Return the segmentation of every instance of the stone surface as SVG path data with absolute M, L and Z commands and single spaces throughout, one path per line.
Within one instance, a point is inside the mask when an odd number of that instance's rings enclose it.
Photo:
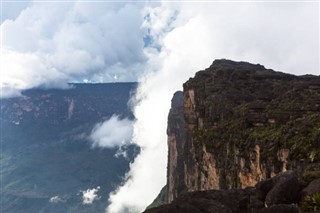
M 296 203 L 298 199 L 299 193 L 299 183 L 297 177 L 294 173 L 290 171 L 279 175 L 273 178 L 272 179 L 273 183 L 273 187 L 272 188 L 268 193 L 266 197 L 265 202 L 268 207 L 273 205 L 280 204 L 289 204 Z
M 148 209 L 156 207 L 167 204 L 168 202 L 168 191 L 167 191 L 168 189 L 166 184 L 162 189 L 159 194 L 154 200 L 146 209 Z
M 307 187 L 302 190 L 301 195 L 304 196 L 311 195 L 316 193 L 320 193 L 320 178 L 315 180 L 314 180 L 310 183 L 309 184 Z
M 181 153 L 181 150 L 186 150 L 186 137 L 187 125 L 184 119 L 183 112 L 183 92 L 176 92 L 172 100 L 171 109 L 169 113 L 168 120 L 167 134 L 168 136 L 168 161 L 170 161 L 167 168 L 167 178 L 168 200 L 171 201 L 175 198 L 180 194 L 186 191 L 186 186 L 183 180 L 185 175 L 184 172 L 184 167 L 185 165 L 184 160 L 185 156 L 184 153 Z M 179 143 L 176 142 L 179 141 Z
M 270 178 L 288 170 L 295 170 L 301 173 L 320 161 L 320 149 L 318 145 L 320 138 L 320 77 L 307 75 L 303 76 L 296 76 L 267 69 L 261 65 L 256 65 L 245 62 L 237 62 L 226 60 L 216 60 L 208 69 L 199 72 L 184 84 L 183 99 L 182 103 L 181 92 L 175 100 L 168 119 L 168 145 L 169 149 L 168 164 L 168 201 L 170 202 L 183 193 L 201 190 L 243 188 L 253 186 L 260 181 Z M 264 200 L 269 191 L 268 186 L 261 186 L 261 199 Z
M 278 204 L 280 205 L 275 205 L 268 208 L 257 210 L 258 211 L 253 211 L 253 213 L 299 213 L 300 211 L 298 207 L 296 205 L 292 204 L 288 205 L 289 204 Z
M 259 199 L 264 202 L 267 195 L 272 188 L 273 188 L 274 184 L 272 180 L 273 179 L 266 179 L 268 180 L 261 181 L 256 184 L 255 187 L 256 188 Z
M 166 212 L 175 213 L 194 213 L 198 212 L 207 213 L 215 212 L 224 213 L 233 213 L 235 212 L 240 213 L 244 213 L 249 212 L 251 208 L 250 205 L 251 197 L 255 195 L 254 189 L 236 189 L 232 190 L 213 190 L 193 192 L 184 194 L 175 200 L 170 204 L 164 205 L 159 207 L 146 210 L 145 213 L 168 213 Z

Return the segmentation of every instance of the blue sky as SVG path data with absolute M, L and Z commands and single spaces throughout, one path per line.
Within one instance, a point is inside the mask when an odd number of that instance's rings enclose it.
M 182 90 L 182 84 L 197 71 L 208 67 L 214 59 L 225 58 L 263 64 L 265 67 L 297 75 L 308 74 L 319 75 L 319 3 L 313 2 L 235 2 L 161 2 L 82 2 L 78 1 L 50 2 L 22 2 L 4 1 L 2 5 L 1 38 L 1 97 L 17 96 L 21 90 L 39 86 L 65 88 L 68 82 L 79 82 L 86 80 L 93 82 L 140 81 L 137 97 L 140 101 L 133 109 L 137 120 L 133 129 L 133 142 L 143 148 L 128 174 L 128 181 L 110 196 L 109 212 L 122 212 L 126 209 L 131 209 L 131 212 L 139 212 L 152 201 L 165 183 L 167 154 L 166 141 L 166 120 L 172 94 L 177 90 Z

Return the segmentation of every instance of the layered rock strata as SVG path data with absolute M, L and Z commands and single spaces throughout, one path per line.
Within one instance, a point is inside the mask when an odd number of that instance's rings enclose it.
M 197 73 L 194 78 L 190 78 L 184 85 L 184 91 L 175 94 L 168 120 L 168 173 L 167 178 L 168 202 L 172 201 L 185 192 L 199 191 L 203 190 L 244 188 L 253 186 L 258 182 L 274 176 L 288 170 L 295 170 L 302 174 L 309 171 L 319 170 L 320 150 L 320 77 L 307 75 L 303 76 L 296 76 L 267 69 L 261 65 L 256 65 L 245 62 L 237 62 L 226 60 L 216 60 L 210 67 Z

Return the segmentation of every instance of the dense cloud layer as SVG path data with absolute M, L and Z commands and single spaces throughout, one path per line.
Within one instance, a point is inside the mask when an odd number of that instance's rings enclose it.
M 160 189 L 166 182 L 166 160 L 167 154 L 166 135 L 166 121 L 170 105 L 170 101 L 174 92 L 182 89 L 182 84 L 197 71 L 208 67 L 215 58 L 227 58 L 235 60 L 241 60 L 264 64 L 266 67 L 298 74 L 308 73 L 319 74 L 319 39 L 319 12 L 315 4 L 287 4 L 243 3 L 239 4 L 221 3 L 179 3 L 175 4 L 165 3 L 162 6 L 147 9 L 149 19 L 143 24 L 148 28 L 152 42 L 149 49 L 145 49 L 149 58 L 149 74 L 140 79 L 141 83 L 136 97 L 141 100 L 136 106 L 134 111 L 137 119 L 134 130 L 134 142 L 142 147 L 141 153 L 131 166 L 131 170 L 127 175 L 127 182 L 110 196 L 111 203 L 106 212 L 141 212 L 156 196 Z
M 80 82 L 85 79 L 94 82 L 136 81 L 138 76 L 143 72 L 145 63 L 147 59 L 143 51 L 144 43 L 144 30 L 140 27 L 143 21 L 140 6 L 136 4 L 112 3 L 83 3 L 62 2 L 58 3 L 35 3 L 23 10 L 15 20 L 5 20 L 2 25 L 2 52 L 1 85 L 4 97 L 15 94 L 20 90 L 39 86 L 50 87 L 65 87 L 68 82 Z

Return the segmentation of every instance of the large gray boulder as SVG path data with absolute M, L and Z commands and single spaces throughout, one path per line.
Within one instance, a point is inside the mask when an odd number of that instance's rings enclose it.
M 254 213 L 299 213 L 300 211 L 298 207 L 296 205 L 292 204 L 277 204 L 279 205 L 274 205 L 268 208 L 262 209 L 255 211 L 252 212 Z
M 268 193 L 265 200 L 265 203 L 267 207 L 278 204 L 289 204 L 296 203 L 299 195 L 299 184 L 297 176 L 291 171 L 289 171 L 272 178 L 273 183 L 273 187 L 272 188 Z
M 250 209 L 250 205 L 251 197 L 255 196 L 255 191 L 252 189 L 233 189 L 231 190 L 213 190 L 192 192 L 184 194 L 177 198 L 172 203 L 155 208 L 149 209 L 144 212 L 147 213 L 195 213 L 199 212 L 204 213 L 216 213 L 214 212 L 223 213 L 247 213 Z
M 309 195 L 315 194 L 316 193 L 320 193 L 320 178 L 318 179 L 316 179 L 309 183 L 307 187 L 302 190 L 301 194 L 303 197 Z

